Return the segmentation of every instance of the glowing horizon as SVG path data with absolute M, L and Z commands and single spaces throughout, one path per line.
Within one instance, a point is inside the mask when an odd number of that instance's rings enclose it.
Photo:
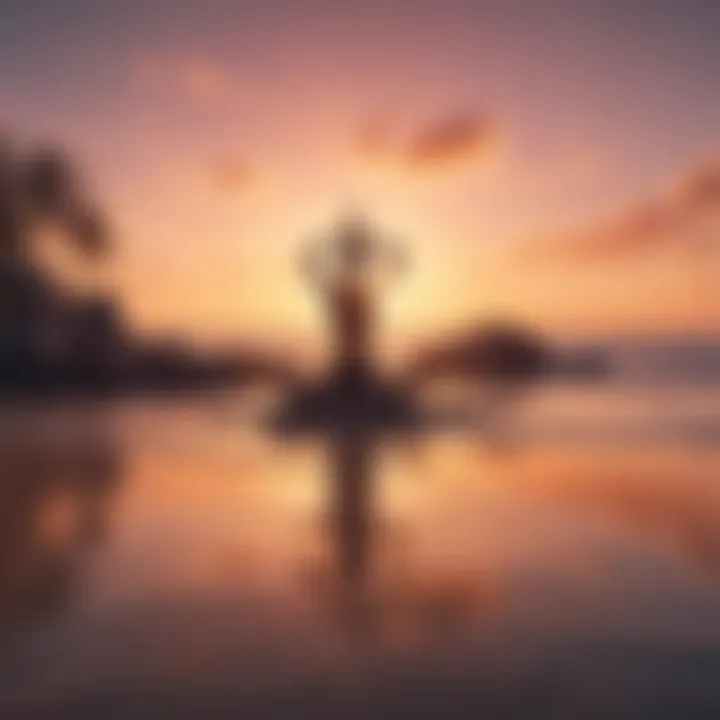
M 705 208 L 714 223 L 711 253 L 699 260 L 684 251 L 687 228 L 674 230 L 673 241 L 635 243 L 643 252 L 568 262 L 524 262 L 524 248 L 552 247 L 569 235 L 575 249 L 587 234 L 600 235 L 602 247 L 620 247 L 616 236 L 606 229 L 619 214 L 663 200 L 684 177 L 716 157 L 720 109 L 713 99 L 713 69 L 720 67 L 720 52 L 709 28 L 720 19 L 713 8 L 687 10 L 667 1 L 633 9 L 611 2 L 584 7 L 562 2 L 548 10 L 527 1 L 516 14 L 489 3 L 366 3 L 360 9 L 314 0 L 300 9 L 288 0 L 243 3 L 129 2 L 122 7 L 74 0 L 60 8 L 45 0 L 0 11 L 0 126 L 21 143 L 50 137 L 64 143 L 86 171 L 90 186 L 116 225 L 117 257 L 97 281 L 119 287 L 133 320 L 142 326 L 222 334 L 256 334 L 281 329 L 307 336 L 316 331 L 313 303 L 293 270 L 292 253 L 312 233 L 323 232 L 349 207 L 358 207 L 411 248 L 416 267 L 392 300 L 389 333 L 397 337 L 458 326 L 487 315 L 512 317 L 551 330 L 719 330 L 720 296 L 711 267 L 717 267 L 717 198 Z

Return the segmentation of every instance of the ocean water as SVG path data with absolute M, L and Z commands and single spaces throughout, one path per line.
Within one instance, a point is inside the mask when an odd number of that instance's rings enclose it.
M 539 387 L 495 408 L 476 428 L 403 437 L 343 438 L 320 435 L 292 442 L 269 436 L 253 422 L 261 401 L 235 396 L 151 404 L 13 409 L 0 415 L 0 718 L 472 718 L 720 718 L 720 388 L 618 388 Z

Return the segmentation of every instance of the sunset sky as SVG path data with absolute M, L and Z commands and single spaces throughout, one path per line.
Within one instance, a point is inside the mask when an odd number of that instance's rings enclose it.
M 499 313 L 563 332 L 622 330 L 720 330 L 720 91 L 720 4 L 701 0 L 394 1 L 266 0 L 5 0 L 0 6 L 0 126 L 16 141 L 58 140 L 78 158 L 93 192 L 112 218 L 117 246 L 112 263 L 101 272 L 102 282 L 118 284 L 134 321 L 145 327 L 255 336 L 271 330 L 310 335 L 314 321 L 311 301 L 293 267 L 292 254 L 349 208 L 361 208 L 414 252 L 414 271 L 394 297 L 394 322 L 409 332 L 426 332 Z

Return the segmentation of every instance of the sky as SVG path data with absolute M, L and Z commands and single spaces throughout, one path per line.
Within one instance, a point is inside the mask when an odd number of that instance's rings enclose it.
M 78 278 L 119 288 L 133 322 L 140 326 L 207 334 L 312 336 L 317 310 L 293 264 L 299 247 L 323 234 L 348 210 L 365 211 L 386 233 L 403 241 L 414 257 L 412 272 L 388 297 L 388 326 L 401 336 L 436 332 L 489 317 L 509 317 L 555 331 L 720 331 L 720 240 L 717 233 L 720 210 L 720 4 L 701 0 L 564 0 L 343 2 L 326 0 L 4 0 L 0 5 L 0 128 L 19 143 L 59 141 L 73 153 L 91 190 L 111 218 L 116 244 L 113 260 L 102 270 L 69 266 Z

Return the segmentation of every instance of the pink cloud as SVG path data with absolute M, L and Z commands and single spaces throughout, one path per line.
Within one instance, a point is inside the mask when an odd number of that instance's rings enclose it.
M 134 66 L 135 78 L 145 85 L 180 95 L 191 101 L 204 102 L 215 102 L 225 100 L 232 92 L 233 86 L 230 74 L 224 66 L 210 59 L 194 56 L 158 56 L 141 59 Z

